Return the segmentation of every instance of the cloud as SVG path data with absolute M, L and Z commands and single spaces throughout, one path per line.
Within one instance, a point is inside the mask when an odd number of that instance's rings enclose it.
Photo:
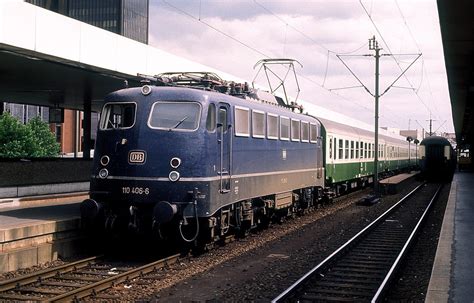
M 447 121 L 445 129 L 453 130 L 436 3 L 428 0 L 362 1 L 363 6 L 357 1 L 340 0 L 336 1 L 317 0 L 313 1 L 215 0 L 188 1 L 178 0 L 156 1 L 152 0 L 150 8 L 150 44 L 188 59 L 198 62 L 251 81 L 255 75 L 254 64 L 266 56 L 276 58 L 286 57 L 296 59 L 303 64 L 303 68 L 296 67 L 300 78 L 301 98 L 313 104 L 317 104 L 358 118 L 368 123 L 373 123 L 373 97 L 363 89 L 329 90 L 344 87 L 361 85 L 337 58 L 335 53 L 347 55 L 341 57 L 351 70 L 370 91 L 374 93 L 374 57 L 356 57 L 351 55 L 375 54 L 368 47 L 368 39 L 374 35 L 383 49 L 380 53 L 413 54 L 423 52 L 423 56 L 408 71 L 382 98 L 381 119 L 386 125 L 400 128 L 407 127 L 409 119 L 423 121 L 429 118 L 429 112 L 440 119 Z M 383 56 L 380 61 L 380 87 L 383 92 L 412 61 L 416 56 Z

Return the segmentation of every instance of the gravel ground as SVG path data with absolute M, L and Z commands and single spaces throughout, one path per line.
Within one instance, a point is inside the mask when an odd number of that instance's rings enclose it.
M 423 302 L 425 298 L 431 274 L 431 270 L 434 260 L 440 232 L 450 189 L 450 184 L 444 186 L 438 200 L 439 203 L 434 204 L 432 210 L 426 220 L 422 230 L 412 247 L 409 255 L 400 269 L 400 274 L 397 276 L 393 286 L 386 295 L 386 301 L 395 302 L 405 301 L 416 302 Z
M 61 260 L 56 260 L 54 261 L 48 262 L 43 264 L 27 268 L 21 269 L 14 271 L 4 273 L 0 273 L 0 281 L 11 279 L 24 275 L 39 271 L 47 268 L 56 267 L 64 264 L 67 263 Z
M 89 298 L 89 301 L 99 301 L 104 302 L 106 297 L 122 301 L 192 302 L 208 301 L 212 302 L 235 301 L 245 301 L 268 302 L 288 287 L 295 281 L 392 205 L 403 195 L 420 183 L 412 179 L 406 183 L 406 187 L 397 195 L 383 197 L 382 202 L 372 206 L 362 206 L 355 204 L 368 190 L 356 194 L 337 202 L 314 211 L 304 216 L 289 220 L 281 225 L 273 225 L 267 230 L 227 244 L 198 257 L 186 257 L 175 265 L 153 273 L 152 279 L 141 278 L 119 285 L 100 294 L 102 298 Z M 448 185 L 441 194 L 443 203 L 438 203 L 428 220 L 423 235 L 413 247 L 414 253 L 407 260 L 407 265 L 403 268 L 404 274 L 397 277 L 397 283 L 393 291 L 388 294 L 388 301 L 423 301 L 427 287 L 449 189 Z M 0 275 L 0 280 L 61 264 L 61 260 L 45 265 Z
M 275 225 L 266 232 L 252 235 L 245 239 L 231 243 L 202 256 L 183 260 L 177 265 L 162 272 L 162 277 L 155 275 L 156 279 L 144 281 L 139 279 L 126 285 L 120 285 L 106 293 L 120 295 L 120 299 L 167 302 L 199 302 L 246 301 L 267 302 L 275 297 L 369 223 L 396 202 L 399 198 L 417 185 L 417 181 L 413 180 L 408 182 L 400 194 L 384 197 L 381 203 L 371 206 L 362 206 L 354 204 L 364 193 L 359 194 L 281 225 Z M 414 293 L 425 293 L 427 281 L 425 287 L 418 283 L 414 284 L 419 288 Z M 431 246 L 436 250 L 437 236 L 432 236 Z M 393 300 L 416 300 L 410 296 L 398 297 Z M 437 211 L 442 218 L 444 205 Z M 431 268 L 431 263 L 427 265 L 428 279 Z

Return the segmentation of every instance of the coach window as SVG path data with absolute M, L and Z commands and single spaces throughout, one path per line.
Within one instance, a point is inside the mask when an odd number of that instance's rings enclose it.
M 267 138 L 275 140 L 278 139 L 278 116 L 276 115 L 271 114 L 267 114 Z
M 303 122 L 302 120 L 301 125 L 301 141 L 304 142 L 309 142 L 309 123 L 307 122 Z
M 300 141 L 300 121 L 298 120 L 291 119 L 291 140 L 294 141 Z
M 339 151 L 338 158 L 339 159 L 343 159 L 343 140 L 341 139 L 339 139 L 339 146 L 338 153 Z
M 247 108 L 241 107 L 237 107 L 236 105 L 235 110 L 235 135 L 238 136 L 249 137 L 250 133 L 250 128 L 249 109 Z
M 265 138 L 265 116 L 264 112 L 252 110 L 252 133 L 253 137 L 258 138 Z
M 349 158 L 354 159 L 354 141 L 351 140 L 350 144 L 351 142 L 351 152 L 350 150 L 351 157 Z
M 318 128 L 316 124 L 310 124 L 310 142 L 313 143 L 317 143 L 318 137 Z
M 148 123 L 151 128 L 182 131 L 190 131 L 198 129 L 199 124 L 201 108 L 200 104 L 195 102 L 157 102 L 153 104 Z
M 280 139 L 283 140 L 287 141 L 289 140 L 290 132 L 290 119 L 286 117 L 281 116 L 280 119 Z
M 359 143 L 360 142 L 356 141 L 355 154 L 355 159 L 359 159 Z
M 349 140 L 345 140 L 345 157 L 343 158 L 348 159 L 349 157 Z
M 100 127 L 101 130 L 110 129 L 129 128 L 133 126 L 135 122 L 136 103 L 109 103 L 104 106 L 101 116 Z
M 216 108 L 215 104 L 210 103 L 208 108 L 208 112 L 206 124 L 206 128 L 209 132 L 213 132 L 215 130 L 216 126 Z
M 375 145 L 373 142 L 371 145 L 371 153 L 372 157 L 370 158 L 375 158 Z

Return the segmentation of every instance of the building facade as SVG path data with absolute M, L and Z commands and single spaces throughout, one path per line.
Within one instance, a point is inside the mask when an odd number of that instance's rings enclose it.
M 83 150 L 83 141 L 84 143 L 82 122 L 84 118 L 84 115 L 82 111 L 70 110 L 65 109 L 64 112 L 64 121 L 61 123 L 50 123 L 50 130 L 56 136 L 56 140 L 60 145 L 62 155 L 65 155 L 73 156 Z M 39 116 L 43 122 L 49 122 L 49 108 L 32 105 L 0 102 L 0 113 L 7 112 L 24 124 L 28 123 L 32 119 Z M 91 140 L 92 146 L 94 146 L 97 130 L 99 117 L 99 113 L 91 113 Z
M 26 2 L 75 19 L 126 37 L 142 43 L 148 44 L 148 32 L 149 0 L 23 0 Z M 82 111 L 64 109 L 64 123 L 50 123 L 50 129 L 55 134 L 57 142 L 61 144 L 61 153 L 69 155 L 76 155 L 83 150 L 83 130 L 82 123 L 84 115 Z M 40 116 L 43 121 L 49 122 L 49 108 L 23 104 L 18 104 L 3 102 L 0 99 L 0 115 L 4 112 L 9 112 L 23 123 L 26 123 L 34 117 Z M 92 147 L 94 145 L 99 116 L 96 112 L 91 114 L 91 133 Z
M 24 1 L 81 21 L 101 28 L 143 43 L 148 44 L 148 33 L 149 27 L 148 23 L 149 9 L 149 0 L 26 0 Z
M 49 108 L 32 105 L 21 104 L 9 103 L 5 102 L 4 104 L 0 103 L 0 114 L 4 112 L 8 112 L 24 124 L 25 124 L 32 119 L 36 117 L 40 117 L 42 121 L 48 122 L 49 118 Z

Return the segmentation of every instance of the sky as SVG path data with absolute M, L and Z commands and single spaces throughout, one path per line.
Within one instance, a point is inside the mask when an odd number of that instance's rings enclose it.
M 300 90 L 298 102 L 303 104 L 307 110 L 318 110 L 311 106 L 316 105 L 370 124 L 374 124 L 375 65 L 374 50 L 369 49 L 369 39 L 375 36 L 380 48 L 380 115 L 379 125 L 402 129 L 429 129 L 429 118 L 433 119 L 433 132 L 454 132 L 436 1 L 430 0 L 310 0 L 283 1 L 253 0 L 150 0 L 150 45 L 252 82 L 266 86 L 266 76 L 253 67 L 259 60 L 269 58 L 288 58 L 297 60 L 302 66 L 295 64 Z M 287 92 L 292 96 L 298 95 L 294 77 L 287 77 Z M 277 73 L 285 72 L 284 68 L 274 67 Z M 272 86 L 277 83 L 273 77 Z M 395 81 L 407 69 L 406 73 Z

